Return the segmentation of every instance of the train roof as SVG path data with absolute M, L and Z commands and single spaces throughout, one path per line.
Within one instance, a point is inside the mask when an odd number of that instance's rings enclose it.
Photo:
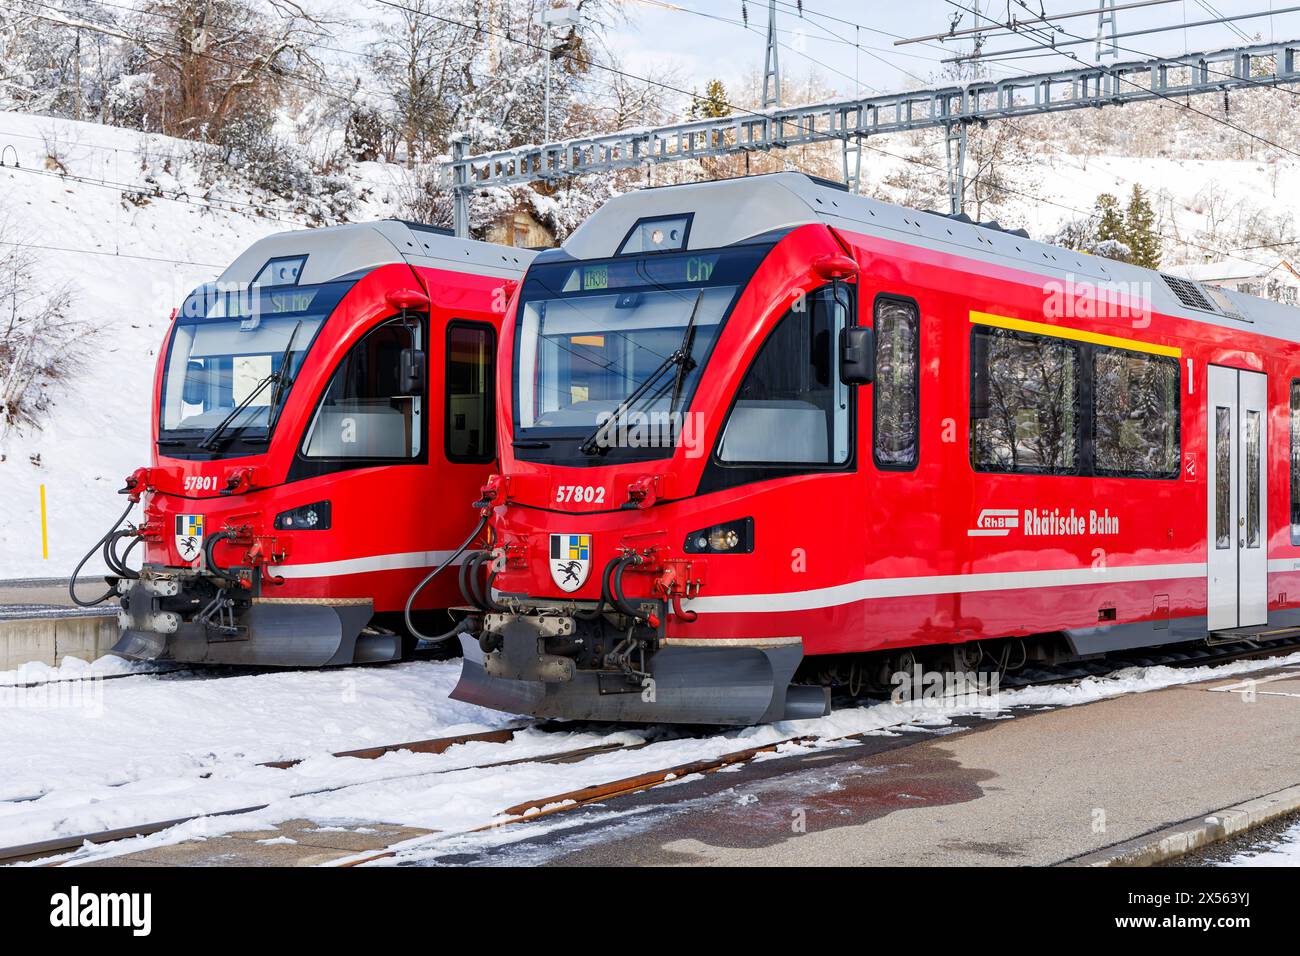
M 1193 280 L 1032 240 L 1023 235 L 937 213 L 921 212 L 844 191 L 843 187 L 799 173 L 785 172 L 716 181 L 646 189 L 613 198 L 597 210 L 563 243 L 563 252 L 580 259 L 613 257 L 638 220 L 692 214 L 686 249 L 717 248 L 753 240 L 818 221 L 839 229 L 930 249 L 1038 275 L 1061 283 L 1098 284 L 1148 300 L 1152 311 L 1230 328 L 1244 329 L 1292 341 L 1300 341 L 1300 309 L 1234 291 L 1203 285 Z
M 519 278 L 536 255 L 535 251 L 452 237 L 434 227 L 395 220 L 380 221 L 277 233 L 259 240 L 238 256 L 219 278 L 220 282 L 251 283 L 269 260 L 306 256 L 298 281 L 303 284 L 316 284 L 362 273 L 380 265 L 405 262 L 411 265 L 504 278 Z

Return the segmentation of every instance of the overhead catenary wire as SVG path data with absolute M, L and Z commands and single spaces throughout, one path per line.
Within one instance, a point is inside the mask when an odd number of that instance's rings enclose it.
M 1109 75 L 1136 88 L 1174 104 L 1177 108 L 1194 113 L 1226 127 L 1279 151 L 1300 158 L 1300 152 L 1273 141 L 1261 135 L 1194 107 L 1187 103 L 1181 103 L 1174 96 L 1141 85 L 1118 73 L 1106 71 Z M 1086 66 L 1083 60 L 1073 52 L 1051 48 L 1051 51 Z M 976 13 L 956 0 L 944 0 L 949 4 L 961 10 L 971 13 Z M 1120 48 L 1140 56 L 1151 57 L 1149 53 L 1124 47 Z M 1268 84 L 1258 84 L 1272 89 Z M 987 20 L 984 14 L 977 14 Z M 1075 35 L 1067 33 L 1068 37 Z
M 533 41 L 479 25 L 471 25 L 452 17 L 407 6 L 395 0 L 374 0 L 380 5 L 407 12 L 412 14 L 469 28 L 473 26 L 481 31 L 512 43 L 528 47 L 541 52 L 550 52 L 550 48 Z M 677 93 L 686 97 L 692 97 L 696 94 L 668 83 L 651 79 L 609 64 L 592 63 L 590 68 Z M 1090 213 L 1065 204 L 1032 195 L 997 184 L 988 184 L 977 177 L 968 181 L 989 185 L 1002 191 L 1059 207 L 1087 217 Z M 914 158 L 898 155 L 871 145 L 872 150 L 928 168 L 939 168 Z M 726 101 L 727 108 L 735 112 L 757 116 L 765 115 L 756 110 Z M 1217 250 L 1191 243 L 1179 237 L 1166 236 L 1166 238 L 1219 254 L 1223 254 Z M 1191 110 L 1213 120 L 1221 122 L 1210 114 L 1206 114 L 1166 97 L 1172 101 L 1178 108 Z M 1285 151 L 1300 155 L 1262 137 L 1255 137 L 1266 144 Z M 853 22 L 825 14 L 817 14 L 831 20 L 851 24 Z M 559 56 L 572 59 L 574 54 L 566 50 L 560 52 Z M 1228 126 L 1250 135 L 1248 131 L 1241 130 L 1233 124 L 1227 123 Z M 895 36 L 882 29 L 874 32 Z M 1062 50 L 1059 55 L 1071 56 Z M 960 4 L 952 4 L 966 11 Z
M 1006 193 L 1067 210 L 1081 216 L 1090 217 L 1093 213 L 1067 204 L 1037 196 L 977 177 L 967 180 L 982 184 Z M 664 88 L 686 96 L 695 95 L 665 82 L 652 80 L 609 65 L 593 64 L 594 67 Z M 862 146 L 876 152 L 924 167 L 942 171 L 946 170 L 915 158 L 893 153 L 870 144 L 865 137 L 860 139 Z M 394 0 L 376 0 L 379 4 L 409 11 L 436 19 L 449 19 L 440 14 L 423 12 L 406 6 Z M 1218 250 L 1165 234 L 1160 234 L 1162 238 L 1189 245 L 1219 255 L 1224 255 Z M 754 116 L 762 116 L 767 114 L 726 101 L 725 106 L 734 111 Z M 538 48 L 539 44 L 505 34 L 497 34 L 509 42 L 519 43 Z M 562 56 L 573 56 L 565 51 Z M 1261 266 L 1265 263 L 1254 263 Z

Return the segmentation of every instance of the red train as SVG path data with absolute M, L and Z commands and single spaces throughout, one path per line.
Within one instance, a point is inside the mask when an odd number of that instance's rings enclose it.
M 647 190 L 611 200 L 563 244 L 533 260 L 502 329 L 497 388 L 499 470 L 483 489 L 494 535 L 490 578 L 469 589 L 476 610 L 460 635 L 466 659 L 455 697 L 518 713 L 570 718 L 738 724 L 826 713 L 831 685 L 878 686 L 911 667 L 998 668 L 1176 642 L 1272 635 L 1300 623 L 1300 312 L 1273 303 L 1032 241 L 1020 234 L 877 202 L 794 173 Z
M 495 457 L 493 375 L 497 333 L 505 304 L 534 253 L 459 239 L 417 224 L 388 221 L 274 235 L 251 246 L 214 283 L 193 292 L 177 312 L 156 368 L 152 463 L 133 474 L 124 493 L 145 503 L 140 531 L 116 529 L 100 541 L 121 598 L 121 637 L 113 652 L 132 658 L 211 663 L 307 666 L 396 659 L 415 642 L 402 617 L 414 584 L 455 549 L 474 523 L 465 504 L 483 483 Z M 458 603 L 454 582 L 444 579 L 420 594 L 412 619 L 446 630 L 436 611 Z M 143 568 L 137 573 L 125 567 L 125 550 L 143 542 Z

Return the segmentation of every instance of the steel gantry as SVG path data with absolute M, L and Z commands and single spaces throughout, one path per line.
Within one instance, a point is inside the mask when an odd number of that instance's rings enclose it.
M 1005 78 L 799 106 L 750 111 L 651 128 L 641 128 L 473 155 L 463 137 L 453 143 L 453 156 L 437 171 L 437 185 L 452 192 L 456 236 L 468 236 L 469 198 L 475 189 L 565 178 L 680 161 L 829 142 L 855 141 L 876 135 L 937 128 L 945 130 L 948 140 L 950 195 L 958 206 L 963 190 L 964 127 L 972 123 L 1231 90 L 1300 82 L 1300 39 Z

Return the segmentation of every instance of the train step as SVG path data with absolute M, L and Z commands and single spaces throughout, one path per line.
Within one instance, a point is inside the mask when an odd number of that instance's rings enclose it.
M 1265 624 L 1211 631 L 1205 642 L 1210 645 L 1237 643 L 1258 640 L 1273 640 L 1300 635 L 1300 626 L 1283 626 Z

